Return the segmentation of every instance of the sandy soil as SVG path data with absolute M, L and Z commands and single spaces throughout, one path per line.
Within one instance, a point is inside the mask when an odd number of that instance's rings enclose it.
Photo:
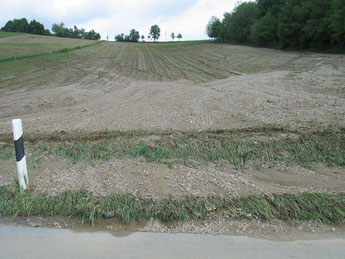
M 170 195 L 175 197 L 194 196 L 205 196 L 212 195 L 235 198 L 252 194 L 263 194 L 276 193 L 274 194 L 309 192 L 345 192 L 345 170 L 340 168 L 329 168 L 321 166 L 311 169 L 307 169 L 297 166 L 288 166 L 283 163 L 272 167 L 264 165 L 260 168 L 248 167 L 242 170 L 237 170 L 229 165 L 218 165 L 214 164 L 186 166 L 182 165 L 175 165 L 170 170 L 166 165 L 147 162 L 143 159 L 116 160 L 105 162 L 99 162 L 93 165 L 86 163 L 73 164 L 69 162 L 52 158 L 45 158 L 34 168 L 29 168 L 29 180 L 33 189 L 37 192 L 52 195 L 58 194 L 67 189 L 77 190 L 85 189 L 96 195 L 105 195 L 113 193 L 129 193 L 143 197 L 156 199 L 168 197 Z M 0 167 L 2 171 L 0 175 L 0 186 L 12 183 L 15 176 L 15 161 L 0 161 Z
M 2 92 L 0 98 L 0 133 L 11 132 L 11 119 L 19 117 L 23 119 L 25 131 L 30 132 L 45 132 L 82 130 L 87 131 L 126 129 L 170 129 L 189 130 L 222 129 L 239 128 L 269 124 L 288 126 L 295 128 L 309 128 L 330 127 L 337 128 L 345 126 L 345 56 L 326 56 L 325 59 L 342 59 L 342 66 L 334 67 L 330 65 L 322 65 L 324 55 L 314 54 L 306 54 L 303 63 L 313 63 L 317 58 L 321 64 L 311 66 L 309 71 L 296 72 L 292 69 L 298 65 L 299 59 L 289 66 L 290 70 L 283 70 L 262 73 L 231 76 L 226 79 L 201 84 L 197 84 L 186 81 L 160 82 L 130 80 L 125 78 L 105 83 L 87 83 L 83 82 L 62 86 L 49 85 L 38 89 L 28 90 L 24 89 Z M 87 77 L 97 76 L 91 74 Z

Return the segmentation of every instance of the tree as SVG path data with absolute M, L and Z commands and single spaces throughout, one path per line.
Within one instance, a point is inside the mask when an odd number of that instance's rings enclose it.
M 65 27 L 64 28 L 64 23 L 59 23 L 61 24 L 53 24 L 52 27 L 52 31 L 54 32 L 55 36 L 60 37 L 75 38 L 93 40 L 99 40 L 101 37 L 101 35 L 93 30 L 92 30 L 88 32 L 83 29 L 84 28 L 78 29 L 77 26 L 73 26 L 75 27 L 69 29 Z
M 158 40 L 160 36 L 160 29 L 158 25 L 153 25 L 152 27 L 151 25 L 150 32 L 151 33 L 149 33 L 154 41 Z
M 241 43 L 248 42 L 249 40 L 251 27 L 259 17 L 260 11 L 255 2 L 244 2 L 235 8 L 231 14 L 227 13 L 224 14 L 224 18 L 223 22 L 224 28 L 224 37 L 230 41 Z
M 283 5 L 286 0 L 257 0 L 256 2 L 260 12 L 260 17 L 256 21 L 251 28 L 250 37 L 250 41 L 251 41 L 259 45 L 275 45 L 279 42 L 278 35 L 278 28 L 279 20 L 278 16 Z
M 40 23 L 35 20 L 32 20 L 29 25 L 29 32 L 33 34 L 35 34 L 44 35 L 45 33 L 45 29 L 43 25 L 43 24 Z
M 182 38 L 182 34 L 180 32 L 177 36 L 178 39 L 180 40 Z
M 345 48 L 345 0 L 258 0 L 250 2 L 240 3 L 232 12 L 224 13 L 224 17 L 222 21 L 212 16 L 206 27 L 206 32 L 209 37 L 218 39 L 224 37 L 227 41 L 241 43 L 253 42 L 258 45 L 266 45 L 270 46 L 279 44 L 283 48 L 290 47 L 303 49 L 326 50 L 334 47 L 341 48 Z
M 122 34 L 117 34 L 115 37 L 115 41 L 121 41 L 119 42 L 124 41 L 124 33 L 120 33 Z
M 133 28 L 130 32 L 129 37 L 129 41 L 132 42 L 138 42 L 138 41 L 140 37 L 140 36 L 139 32 L 134 29 Z
M 301 2 L 304 9 L 307 10 L 306 15 L 307 20 L 302 29 L 302 38 L 306 47 L 306 48 L 310 48 L 317 49 L 327 47 L 331 44 L 331 33 L 329 29 L 329 24 L 327 20 L 327 15 L 331 7 L 331 2 L 322 0 L 305 0 Z M 345 4 L 345 1 L 342 2 Z M 342 9 L 345 10 L 345 8 Z
M 141 37 L 142 42 L 144 42 L 145 38 L 145 36 L 143 34 Z
M 88 32 L 87 32 L 85 36 L 85 39 L 92 40 L 99 40 L 101 37 L 101 35 L 93 30 L 92 30 Z
M 222 38 L 222 29 L 223 25 L 222 23 L 217 17 L 213 16 L 212 16 L 206 27 L 206 31 L 207 35 L 211 38 Z
M 80 28 L 82 29 L 79 29 L 78 35 L 81 39 L 85 39 L 86 37 L 87 32 L 86 32 L 84 28 Z
M 35 19 L 30 22 L 30 25 L 27 20 L 28 19 L 23 18 L 21 19 L 14 19 L 12 22 L 11 20 L 7 22 L 3 28 L 1 28 L 2 31 L 15 32 L 22 32 L 35 34 L 44 35 L 51 35 L 50 31 L 49 30 L 44 28 L 43 24 L 39 23 Z
M 303 25 L 307 22 L 307 10 L 301 5 L 299 0 L 287 0 L 281 9 L 280 12 L 279 18 L 278 35 L 280 43 L 283 48 L 288 47 L 293 47 L 297 48 L 305 46 L 304 41 L 302 38 Z
M 269 13 L 264 16 L 255 22 L 251 28 L 250 37 L 250 41 L 262 46 L 271 45 L 277 43 L 278 41 L 277 33 L 278 29 L 278 19 L 270 13 Z
M 345 10 L 345 0 L 332 0 L 331 5 L 331 6 L 328 18 L 329 26 L 331 32 L 333 44 L 341 48 L 345 48 L 345 14 L 344 16 Z
M 172 39 L 173 41 L 175 39 L 175 35 L 173 31 L 170 36 Z
M 8 21 L 5 25 L 1 30 L 3 31 L 12 32 L 20 32 L 29 33 L 30 31 L 30 27 L 28 22 L 26 18 L 21 18 L 23 19 L 13 19 L 13 21 Z
M 280 10 L 282 6 L 286 0 L 256 0 L 257 5 L 260 11 L 260 17 L 262 17 L 269 13 L 274 16 L 277 17 L 278 17 Z
M 52 35 L 50 31 L 48 30 L 50 29 L 46 29 L 45 28 L 44 35 L 49 36 L 51 36 Z
M 73 29 L 69 29 L 70 31 L 71 38 L 81 38 L 79 35 L 79 30 L 75 24 Z
M 70 30 L 69 29 L 64 27 L 64 23 L 56 24 L 54 23 L 52 26 L 52 31 L 54 32 L 55 36 L 60 37 L 71 37 L 70 32 Z
M 132 42 L 136 42 L 140 39 L 140 35 L 139 32 L 134 29 L 132 29 L 129 34 L 130 35 L 126 35 L 123 33 L 119 34 L 115 36 L 115 40 L 118 41 Z
M 14 31 L 14 27 L 13 20 L 12 22 L 11 20 L 7 22 L 4 27 L 1 28 L 1 31 L 12 32 L 16 32 Z

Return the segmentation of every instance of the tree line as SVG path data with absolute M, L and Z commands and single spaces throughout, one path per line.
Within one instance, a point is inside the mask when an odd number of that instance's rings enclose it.
M 141 37 L 142 42 L 143 41 L 145 40 L 145 36 L 143 34 L 140 38 L 140 36 L 139 32 L 134 29 L 131 29 L 129 35 L 125 35 L 124 33 L 118 34 L 115 37 L 115 41 L 132 42 L 138 42 Z M 159 39 L 160 35 L 160 29 L 158 25 L 152 25 L 150 29 L 149 33 L 147 37 L 148 39 L 152 39 L 155 41 Z M 172 32 L 170 36 L 172 39 L 173 40 L 176 38 L 180 39 L 182 38 L 182 34 L 180 32 L 177 36 Z
M 66 28 L 64 25 L 64 23 L 59 23 L 61 24 L 53 24 L 52 27 L 52 32 L 53 30 L 55 36 L 59 37 L 74 38 L 79 39 L 98 40 L 101 38 L 101 35 L 93 30 L 92 30 L 88 32 L 84 30 L 86 29 L 80 28 L 80 29 L 75 26 L 72 28 Z
M 222 20 L 214 16 L 211 18 L 206 27 L 206 32 L 209 37 L 222 42 L 245 43 L 249 43 L 261 46 L 271 46 L 285 48 L 312 49 L 323 50 L 334 48 L 345 49 L 345 0 L 257 0 L 254 2 L 248 2 L 242 3 L 235 7 L 232 12 L 225 12 Z
M 7 22 L 4 27 L 1 28 L 1 31 L 12 32 L 19 32 L 36 34 L 41 35 L 51 35 L 50 31 L 49 30 L 44 28 L 43 24 L 40 23 L 35 20 L 36 19 L 32 20 L 29 24 L 26 18 L 21 18 L 23 19 L 14 19 Z
M 65 28 L 64 23 L 56 24 L 52 24 L 52 29 L 53 35 L 49 30 L 44 28 L 44 25 L 38 22 L 34 19 L 29 24 L 26 18 L 20 19 L 14 19 L 7 22 L 4 27 L 1 28 L 1 31 L 12 32 L 19 32 L 35 34 L 42 35 L 62 37 L 71 38 L 83 39 L 94 40 L 99 40 L 101 37 L 101 35 L 93 30 L 89 31 L 89 32 L 82 28 L 78 29 L 76 25 L 72 28 Z

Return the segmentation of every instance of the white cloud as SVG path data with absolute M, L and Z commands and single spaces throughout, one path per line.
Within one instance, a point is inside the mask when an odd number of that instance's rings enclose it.
M 172 19 L 165 22 L 162 25 L 163 30 L 167 30 L 169 36 L 171 32 L 180 33 L 183 35 L 184 39 L 190 40 L 197 39 L 206 39 L 205 28 L 211 16 L 216 16 L 222 19 L 224 12 L 228 12 L 232 10 L 235 5 L 236 0 L 230 0 L 226 1 L 220 0 L 200 0 L 196 5 L 189 9 L 181 15 L 177 16 Z
M 3 26 L 8 20 L 25 17 L 29 20 L 34 19 L 44 24 L 46 28 L 51 28 L 52 23 L 64 22 L 67 27 L 71 27 L 75 25 L 89 30 L 93 29 L 101 34 L 104 40 L 108 34 L 110 41 L 114 39 L 115 34 L 122 33 L 128 34 L 130 29 L 135 28 L 146 37 L 152 24 L 158 24 L 161 29 L 161 40 L 165 40 L 165 31 L 169 39 L 170 32 L 181 33 L 184 39 L 203 39 L 208 37 L 205 34 L 205 27 L 207 23 L 212 15 L 222 18 L 224 12 L 232 10 L 238 0 L 167 0 L 163 1 L 159 0 L 100 0 L 96 1 L 88 0 L 28 0 L 24 1 L 20 0 L 0 0 L 0 26 Z

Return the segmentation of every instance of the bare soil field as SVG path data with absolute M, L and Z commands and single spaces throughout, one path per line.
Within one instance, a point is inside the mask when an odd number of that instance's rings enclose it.
M 158 130 L 193 132 L 212 130 L 243 130 L 270 127 L 282 128 L 292 133 L 278 132 L 267 136 L 248 134 L 247 138 L 252 141 L 265 139 L 269 141 L 293 135 L 294 131 L 311 132 L 328 128 L 343 133 L 345 126 L 345 55 L 337 55 L 303 52 L 291 52 L 242 46 L 212 44 L 207 42 L 165 43 L 124 43 L 104 42 L 100 44 L 71 52 L 0 63 L 0 122 L 1 146 L 11 141 L 11 119 L 22 118 L 25 132 L 32 142 L 56 141 L 53 136 L 60 136 L 58 142 L 65 142 L 62 137 L 67 133 L 90 135 L 103 131 Z M 37 193 L 57 194 L 67 189 L 86 189 L 97 196 L 112 193 L 130 193 L 141 196 L 159 198 L 169 196 L 183 197 L 187 195 L 204 196 L 212 195 L 234 197 L 255 194 L 317 192 L 345 192 L 345 167 L 328 167 L 320 163 L 307 168 L 295 164 L 277 163 L 263 163 L 258 167 L 254 164 L 248 164 L 239 169 L 227 163 L 213 163 L 175 164 L 171 167 L 164 164 L 151 162 L 143 158 L 112 159 L 93 163 L 85 162 L 76 163 L 52 156 L 41 156 L 38 162 L 32 163 L 29 168 L 30 182 Z M 36 46 L 45 45 L 43 37 L 37 40 L 26 35 L 0 38 L 0 56 L 12 52 L 23 54 L 28 52 L 12 42 L 27 42 Z M 0 163 L 0 185 L 10 184 L 15 174 L 15 164 L 13 159 L 2 159 Z M 64 44 L 71 46 L 72 41 L 56 39 L 60 48 Z M 28 47 L 30 52 L 37 53 L 36 47 Z M 89 44 L 87 40 L 75 45 Z M 46 48 L 52 51 L 55 43 Z
M 27 132 L 79 131 L 146 129 L 199 130 L 255 127 L 269 124 L 294 128 L 341 128 L 345 126 L 345 56 L 311 53 L 298 53 L 248 47 L 199 43 L 153 44 L 133 44 L 105 42 L 98 45 L 67 53 L 4 63 L 0 64 L 1 69 L 0 86 L 1 99 L 0 132 L 10 132 L 10 118 L 21 117 L 25 122 L 25 128 Z

